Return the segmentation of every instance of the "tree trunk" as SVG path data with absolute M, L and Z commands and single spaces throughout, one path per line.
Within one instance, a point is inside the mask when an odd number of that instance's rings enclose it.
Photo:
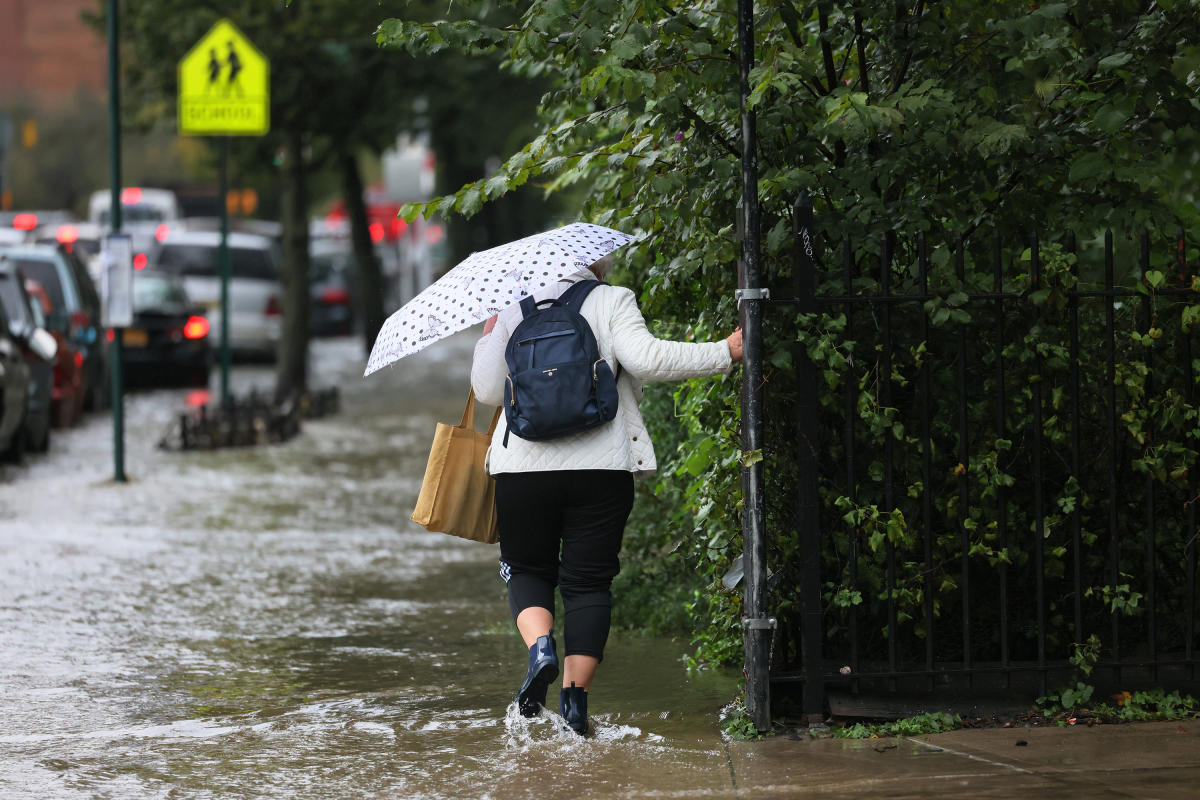
M 365 351 L 368 356 L 385 318 L 384 299 L 384 286 L 381 265 L 371 240 L 362 180 L 356 156 L 349 152 L 342 152 L 338 157 L 338 165 L 341 173 L 345 206 L 349 217 L 355 267 L 355 307 L 362 324 Z
M 283 261 L 280 273 L 282 289 L 282 325 L 276 372 L 275 401 L 281 403 L 292 400 L 307 391 L 307 363 L 309 336 L 309 290 L 308 204 L 302 133 L 298 130 L 288 130 L 285 141 L 285 160 L 282 177 L 282 239 Z

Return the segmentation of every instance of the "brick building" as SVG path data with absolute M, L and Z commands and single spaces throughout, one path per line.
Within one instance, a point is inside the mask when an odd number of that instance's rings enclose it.
M 80 87 L 102 94 L 106 89 L 106 44 L 103 38 L 82 22 L 81 15 L 84 11 L 96 11 L 101 8 L 100 0 L 0 0 L 0 103 L 24 98 L 44 108 L 68 101 Z

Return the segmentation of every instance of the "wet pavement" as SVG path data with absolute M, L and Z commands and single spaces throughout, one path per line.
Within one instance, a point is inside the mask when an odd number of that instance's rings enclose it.
M 717 671 L 688 676 L 679 661 L 684 645 L 660 639 L 615 636 L 590 698 L 597 736 L 584 741 L 562 730 L 554 714 L 524 721 L 510 701 L 524 669 L 522 647 L 509 621 L 494 548 L 425 532 L 409 521 L 435 419 L 456 422 L 465 398 L 470 339 L 460 336 L 364 380 L 360 347 L 351 340 L 317 341 L 313 357 L 314 384 L 342 386 L 343 413 L 306 423 L 302 435 L 284 445 L 207 453 L 167 453 L 154 447 L 176 413 L 196 396 L 185 390 L 142 392 L 127 398 L 126 485 L 113 484 L 110 418 L 93 414 L 80 429 L 56 433 L 48 457 L 3 469 L 0 487 L 0 798 L 377 798 L 870 797 L 1015 797 L 1034 789 L 1066 797 L 1194 797 L 1200 773 L 1200 722 L 1069 730 L 967 731 L 913 739 L 859 741 L 770 739 L 754 743 L 727 742 L 718 732 L 718 714 L 736 692 L 736 675 Z M 234 390 L 272 386 L 269 367 L 237 367 Z

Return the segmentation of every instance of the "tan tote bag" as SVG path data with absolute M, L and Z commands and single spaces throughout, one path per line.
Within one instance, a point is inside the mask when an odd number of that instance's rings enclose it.
M 477 432 L 474 426 L 475 394 L 471 390 L 460 425 L 454 426 L 438 422 L 420 493 L 411 519 L 432 532 L 439 532 L 485 543 L 498 543 L 498 531 L 494 500 L 495 480 L 484 471 L 485 456 L 502 409 L 497 409 L 486 434 Z

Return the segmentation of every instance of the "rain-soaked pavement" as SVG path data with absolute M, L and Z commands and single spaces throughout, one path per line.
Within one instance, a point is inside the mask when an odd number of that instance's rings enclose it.
M 718 711 L 736 692 L 735 676 L 717 671 L 688 677 L 679 664 L 681 645 L 663 640 L 615 636 L 590 699 L 598 735 L 585 741 L 560 730 L 553 715 L 523 721 L 509 702 L 523 672 L 523 649 L 509 622 L 493 548 L 426 533 L 408 521 L 435 420 L 455 421 L 464 403 L 470 338 L 457 337 L 365 380 L 357 342 L 321 341 L 314 348 L 314 385 L 341 385 L 344 411 L 329 419 L 307 422 L 302 435 L 285 445 L 210 453 L 167 453 L 153 446 L 191 392 L 165 389 L 127 398 L 127 485 L 113 485 L 110 418 L 93 414 L 81 429 L 56 434 L 49 456 L 4 469 L 0 492 L 0 798 L 339 798 L 876 797 L 1009 797 L 1036 791 L 1067 797 L 1191 797 L 1200 778 L 1200 725 L 1141 726 L 1141 737 L 1104 731 L 980 731 L 880 742 L 770 740 L 751 744 L 726 743 L 717 732 Z M 272 384 L 269 368 L 238 367 L 235 390 Z

